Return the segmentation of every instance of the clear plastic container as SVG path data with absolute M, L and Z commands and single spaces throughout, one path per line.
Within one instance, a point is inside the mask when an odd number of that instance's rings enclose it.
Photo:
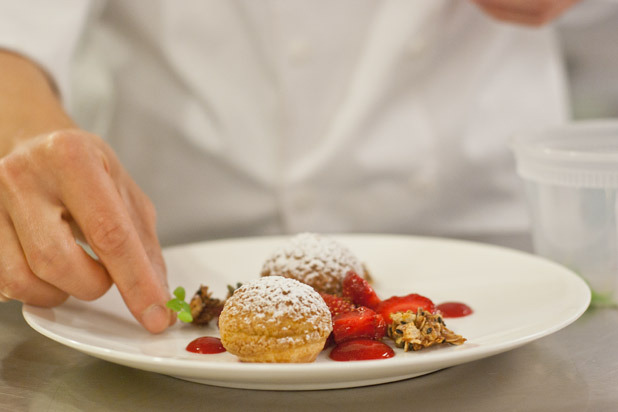
M 514 139 L 511 146 L 515 156 L 519 175 L 523 178 L 532 221 L 532 234 L 535 252 L 558 262 L 570 268 L 587 280 L 593 292 L 593 301 L 597 304 L 615 305 L 618 300 L 618 205 L 617 201 L 618 181 L 618 120 L 577 122 L 564 127 L 518 136 Z

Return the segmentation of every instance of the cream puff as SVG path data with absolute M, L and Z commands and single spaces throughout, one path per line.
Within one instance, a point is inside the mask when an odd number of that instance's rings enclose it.
M 226 302 L 219 318 L 219 325 L 221 340 L 227 351 L 235 355 L 243 362 L 313 362 L 324 347 L 326 340 L 333 329 L 330 311 L 322 298 L 313 288 L 296 280 L 277 276 L 269 276 L 241 285 Z

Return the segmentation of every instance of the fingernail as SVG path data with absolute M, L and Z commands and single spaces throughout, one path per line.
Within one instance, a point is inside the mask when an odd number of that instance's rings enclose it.
M 158 304 L 153 304 L 146 309 L 142 314 L 142 323 L 147 330 L 153 333 L 159 333 L 166 329 L 170 324 L 170 311 L 166 308 Z

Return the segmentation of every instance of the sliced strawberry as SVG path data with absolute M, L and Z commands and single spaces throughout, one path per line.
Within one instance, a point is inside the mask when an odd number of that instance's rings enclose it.
M 342 285 L 342 294 L 344 298 L 349 298 L 356 306 L 364 306 L 375 310 L 380 301 L 376 293 L 369 283 L 363 278 L 353 271 L 349 271 L 344 278 Z
M 350 312 L 348 311 L 354 310 L 356 306 L 352 302 L 347 299 L 337 296 L 321 292 L 320 294 L 327 305 L 333 317 L 341 313 Z
M 360 307 L 348 312 L 341 313 L 333 318 L 333 336 L 336 343 L 354 339 L 362 338 L 379 340 L 385 335 L 386 329 L 386 323 L 381 315 L 366 307 Z
M 417 309 L 420 308 L 431 313 L 435 312 L 435 304 L 428 298 L 418 294 L 410 294 L 405 296 L 394 296 L 381 302 L 376 309 L 377 312 L 382 315 L 387 324 L 393 323 L 392 322 L 390 315 L 394 313 L 408 311 L 417 312 Z
M 396 355 L 395 354 L 392 348 L 386 344 L 380 341 L 364 339 L 356 339 L 343 342 L 339 344 L 330 352 L 329 357 L 335 361 L 354 361 L 380 359 L 390 358 Z

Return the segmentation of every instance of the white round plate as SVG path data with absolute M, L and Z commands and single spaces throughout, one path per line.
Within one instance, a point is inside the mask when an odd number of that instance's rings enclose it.
M 590 289 L 578 276 L 561 266 L 536 256 L 504 248 L 468 242 L 434 238 L 381 235 L 334 236 L 350 248 L 370 269 L 378 295 L 383 298 L 419 292 L 436 302 L 461 301 L 472 307 L 475 313 L 467 317 L 447 319 L 447 327 L 469 339 L 463 346 L 440 346 L 416 352 L 405 352 L 396 348 L 396 356 L 385 360 L 338 362 L 330 360 L 326 349 L 312 364 L 242 364 L 232 354 L 200 355 L 187 352 L 184 347 L 198 336 L 218 336 L 216 326 L 201 328 L 178 323 L 160 335 L 151 335 L 143 330 L 131 316 L 115 288 L 95 302 L 84 302 L 71 299 L 59 307 L 48 309 L 24 305 L 23 314 L 30 326 L 47 337 L 88 354 L 111 362 L 201 383 L 228 387 L 271 390 L 308 390 L 353 387 L 401 380 L 501 353 L 553 333 L 575 321 L 589 307 Z M 208 285 L 217 298 L 227 296 L 226 285 L 258 278 L 264 260 L 288 238 L 282 237 L 261 237 L 208 242 L 167 249 L 163 252 L 167 261 L 170 287 L 183 286 L 189 295 L 203 284 Z

